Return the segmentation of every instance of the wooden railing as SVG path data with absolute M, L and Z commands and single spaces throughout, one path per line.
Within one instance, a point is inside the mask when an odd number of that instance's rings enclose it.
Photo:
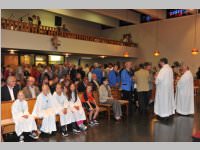
M 58 28 L 45 26 L 39 26 L 35 24 L 32 24 L 24 22 L 13 20 L 2 18 L 1 19 L 1 28 L 3 29 L 19 31 L 33 33 L 42 34 L 52 36 L 57 36 L 66 38 L 70 38 L 79 40 L 83 40 L 95 42 L 110 44 L 119 45 L 123 46 L 136 47 L 137 45 L 138 44 L 132 43 L 125 43 L 120 41 L 108 39 L 97 37 L 85 35 L 68 32 L 60 31 Z

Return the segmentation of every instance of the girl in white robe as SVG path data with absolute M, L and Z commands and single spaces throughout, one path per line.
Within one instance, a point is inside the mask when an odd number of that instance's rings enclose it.
M 174 114 L 175 113 L 175 109 L 174 92 L 174 87 L 173 72 L 171 67 L 167 64 L 163 64 L 163 66 L 159 72 L 156 78 L 156 82 L 155 80 L 156 86 L 156 92 L 154 108 L 154 113 L 160 117 L 168 117 Z
M 42 119 L 42 124 L 40 130 L 45 133 L 50 134 L 54 131 L 56 131 L 56 121 L 54 108 L 53 103 L 53 98 L 50 92 L 49 93 L 49 89 L 48 85 L 44 84 L 42 87 L 42 91 L 37 97 L 35 105 L 32 113 L 33 115 L 34 116 Z
M 37 126 L 34 117 L 29 114 L 28 108 L 28 104 L 25 98 L 23 91 L 19 91 L 18 94 L 18 98 L 12 105 L 12 114 L 13 120 L 15 124 L 15 131 L 17 135 L 18 137 L 19 135 L 20 142 L 23 142 L 24 140 L 23 132 L 31 132 L 30 137 L 35 138 L 33 139 L 37 139 L 39 138 L 37 132 Z
M 75 85 L 74 83 L 70 83 L 67 95 L 67 97 L 69 101 L 69 105 L 70 109 L 72 112 L 74 118 L 79 128 L 83 131 L 87 130 L 87 125 L 86 127 L 83 123 L 85 119 L 86 120 L 85 112 L 82 106 L 82 104 L 79 97 L 78 96 Z
M 185 70 L 188 68 L 184 67 L 183 66 L 184 73 L 179 80 L 177 84 L 176 97 L 175 96 L 176 106 L 176 112 L 183 115 L 187 115 L 194 114 L 194 83 L 193 76 L 190 70 Z
M 55 103 L 54 107 L 55 107 L 56 114 L 59 114 L 60 116 L 60 122 L 62 131 L 62 135 L 64 136 L 68 136 L 67 129 L 67 125 L 73 123 L 71 122 L 75 122 L 75 119 L 71 111 L 69 106 L 69 102 L 66 96 L 64 95 L 62 86 L 59 82 L 56 86 L 56 90 L 53 95 L 53 96 Z

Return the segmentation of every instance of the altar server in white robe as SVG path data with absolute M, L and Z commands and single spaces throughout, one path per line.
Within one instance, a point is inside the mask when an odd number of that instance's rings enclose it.
M 74 117 L 77 124 L 79 128 L 83 131 L 87 130 L 87 125 L 86 127 L 83 123 L 85 119 L 86 120 L 85 112 L 82 106 L 82 104 L 79 97 L 74 83 L 70 83 L 69 86 L 68 92 L 67 93 L 67 97 L 69 101 L 70 107 L 71 112 L 72 110 L 73 116 Z
M 43 133 L 52 134 L 53 131 L 56 131 L 56 125 L 55 112 L 53 102 L 53 97 L 50 92 L 48 85 L 44 84 L 42 86 L 42 91 L 37 97 L 37 98 L 33 111 L 33 116 L 40 118 L 42 118 L 42 124 L 40 129 Z
M 183 75 L 182 75 L 177 83 L 176 94 L 175 100 L 176 102 L 176 112 L 183 115 L 187 115 L 194 114 L 194 81 L 193 76 L 191 72 L 187 66 L 185 65 L 182 66 Z
M 24 138 L 23 133 L 26 132 L 32 132 L 30 133 L 32 134 L 28 135 L 34 139 L 38 139 L 37 126 L 34 117 L 30 115 L 29 111 L 28 110 L 28 104 L 25 98 L 23 91 L 19 91 L 17 96 L 17 100 L 12 104 L 12 114 L 13 120 L 15 124 L 15 131 L 18 137 L 19 137 L 19 141 L 22 142 L 24 141 Z
M 168 64 L 168 59 L 166 58 L 161 58 L 159 64 L 161 67 L 161 68 L 157 76 L 156 77 L 155 83 L 156 85 L 156 94 L 155 99 L 154 110 L 155 114 L 162 118 L 167 118 L 174 114 L 175 112 L 175 108 L 174 91 L 174 84 L 173 73 L 172 69 Z
M 63 92 L 63 88 L 61 84 L 59 82 L 56 86 L 56 90 L 53 95 L 54 100 L 55 104 L 54 106 L 55 108 L 56 114 L 59 114 L 60 116 L 60 122 L 62 131 L 62 135 L 64 136 L 68 136 L 67 127 L 67 125 L 73 123 L 71 122 L 75 122 L 75 120 L 72 113 L 70 109 L 69 102 L 67 98 L 64 94 Z

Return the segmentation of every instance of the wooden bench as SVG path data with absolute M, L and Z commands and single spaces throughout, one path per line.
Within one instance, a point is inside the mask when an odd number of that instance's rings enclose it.
M 111 104 L 104 104 L 100 103 L 99 98 L 99 93 L 95 91 L 94 93 L 93 91 L 93 94 L 96 100 L 99 105 L 100 106 L 105 107 L 109 110 L 109 114 L 111 114 L 112 106 Z M 128 117 L 128 109 L 129 105 L 128 107 L 129 103 L 129 102 L 125 100 L 121 100 L 121 98 L 119 99 L 113 98 L 118 101 L 119 101 L 119 102 L 121 106 L 125 106 L 126 108 L 126 114 Z
M 126 114 L 128 117 L 128 112 L 129 104 L 128 100 L 122 100 L 121 97 L 121 90 L 120 90 L 116 88 L 112 88 L 111 91 L 112 95 L 115 100 L 118 100 L 121 105 L 126 107 Z
M 12 117 L 11 109 L 13 102 L 14 101 L 4 101 L 6 102 L 1 102 L 1 130 L 2 134 L 6 134 L 12 132 L 14 132 L 14 123 Z M 29 109 L 29 112 L 32 112 L 34 105 L 36 100 L 34 99 L 29 99 L 31 100 L 27 100 Z
M 1 102 L 1 130 L 2 134 L 5 134 L 10 133 L 15 131 L 15 127 L 12 117 L 11 106 L 12 108 L 13 101 L 4 101 L 6 102 Z M 36 100 L 37 99 L 29 99 L 28 101 L 27 99 L 29 109 L 29 113 L 32 113 Z M 41 125 L 42 121 L 42 119 L 36 118 L 35 117 L 37 125 Z M 57 122 L 60 121 L 59 114 L 58 116 L 57 114 L 56 119 Z
M 108 116 L 108 120 L 110 120 L 110 113 L 109 109 L 105 107 L 99 106 L 99 110 L 100 108 L 99 113 L 102 112 L 106 112 Z M 83 93 L 78 93 L 79 98 L 81 99 L 83 95 Z M 86 113 L 87 117 L 89 116 L 89 112 L 87 112 L 84 108 L 85 112 L 85 115 Z M 97 101 L 95 102 L 98 104 L 99 104 Z M 87 120 L 88 122 L 88 117 Z M 96 98 L 95 99 L 96 101 Z

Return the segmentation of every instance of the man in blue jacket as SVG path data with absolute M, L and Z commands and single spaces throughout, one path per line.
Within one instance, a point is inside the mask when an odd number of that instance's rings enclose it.
M 133 79 L 132 81 L 133 74 L 131 70 L 132 66 L 132 62 L 129 61 L 125 63 L 125 70 L 124 68 L 121 72 L 121 83 L 122 95 L 122 99 L 130 101 L 129 102 L 129 112 L 131 112 L 132 98 L 132 92 L 134 88 L 133 85 Z
M 99 64 L 98 63 L 94 63 L 94 67 L 95 69 L 91 72 L 94 74 L 96 74 L 97 78 L 99 83 L 102 83 L 103 73 L 101 69 L 99 68 Z
M 120 82 L 120 78 L 118 70 L 118 65 L 114 65 L 113 70 L 110 71 L 108 76 L 109 82 L 110 87 L 119 87 Z

